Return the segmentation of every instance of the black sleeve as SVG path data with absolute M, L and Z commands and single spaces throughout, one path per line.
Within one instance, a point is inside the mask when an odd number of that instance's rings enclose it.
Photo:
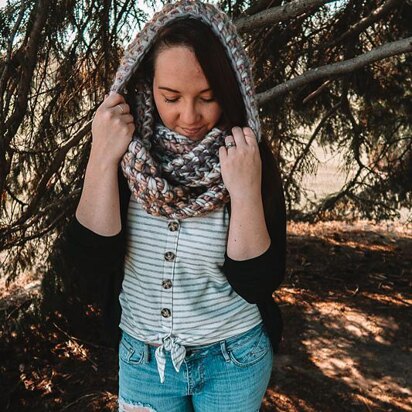
M 281 178 L 277 164 L 272 155 L 269 154 L 269 149 L 261 151 L 263 171 L 262 178 L 262 193 L 266 193 L 263 197 L 266 224 L 271 241 L 269 248 L 259 256 L 250 259 L 239 261 L 229 258 L 226 252 L 223 268 L 223 271 L 234 290 L 249 303 L 255 303 L 264 302 L 271 298 L 273 291 L 279 287 L 285 276 L 286 266 L 286 209 L 284 195 Z M 230 201 L 228 207 L 230 213 Z
M 256 257 L 250 259 L 239 261 L 231 259 L 225 252 L 225 258 L 223 270 L 229 282 L 235 291 L 249 303 L 258 303 L 267 299 L 280 284 L 282 282 L 284 275 L 283 265 L 279 263 L 280 253 L 276 250 L 275 243 L 272 241 L 268 249 L 262 254 Z
M 124 257 L 125 247 L 125 221 L 129 196 L 131 194 L 127 190 L 127 185 L 124 181 L 119 180 L 120 201 L 122 226 L 121 230 L 118 234 L 111 236 L 106 236 L 100 235 L 85 227 L 79 222 L 74 214 L 62 234 L 61 255 L 66 268 L 70 270 L 73 282 L 77 284 L 80 290 L 87 296 L 101 296 L 99 290 L 100 286 L 110 282 L 113 275 L 119 268 Z M 121 173 L 119 168 L 119 179 L 121 179 Z
M 66 249 L 69 255 L 73 259 L 73 263 L 77 262 L 79 267 L 94 268 L 98 271 L 113 266 L 119 259 L 122 253 L 122 249 L 123 231 L 121 230 L 118 234 L 111 236 L 102 236 L 90 230 L 81 224 L 74 215 L 71 221 L 66 228 L 66 239 L 67 245 Z

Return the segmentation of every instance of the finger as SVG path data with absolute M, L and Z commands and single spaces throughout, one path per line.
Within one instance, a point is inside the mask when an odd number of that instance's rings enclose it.
M 243 132 L 245 139 L 245 140 L 247 143 L 248 144 L 255 145 L 257 144 L 257 140 L 256 136 L 253 131 L 250 127 L 243 127 Z
M 228 144 L 229 142 L 233 142 L 235 143 L 234 137 L 231 135 L 229 135 L 225 137 L 225 144 Z
M 119 103 L 112 107 L 111 106 L 107 107 L 107 111 L 108 109 L 113 115 L 118 116 L 119 116 L 124 119 L 124 117 L 123 116 L 131 114 L 129 106 L 125 103 Z
M 120 117 L 125 120 L 127 124 L 134 124 L 134 119 L 133 115 L 129 114 L 125 114 Z
M 116 112 L 122 115 L 125 115 L 130 114 L 130 108 L 128 104 L 126 103 L 120 103 L 113 107 L 113 108 Z
M 231 152 L 232 154 L 234 153 L 236 148 L 236 144 L 232 135 L 229 135 L 225 137 L 225 144 L 224 148 L 227 156 L 231 156 Z M 229 143 L 233 143 L 235 145 L 230 145 L 228 148 L 228 145 Z
M 131 133 L 135 133 L 134 132 L 136 129 L 135 125 L 131 123 L 128 123 L 128 127 Z
M 247 144 L 247 143 L 244 136 L 243 131 L 240 127 L 236 126 L 232 128 L 232 135 L 233 135 L 236 146 L 240 147 L 248 145 Z
M 223 146 L 222 145 L 219 149 L 219 159 L 220 163 L 222 163 L 226 160 L 227 156 L 227 149 Z
M 126 101 L 124 97 L 120 94 L 116 92 L 112 91 L 110 91 L 109 95 L 105 101 L 107 107 L 113 107 L 121 103 L 126 103 Z
M 104 96 L 103 103 L 102 101 L 101 105 L 106 105 L 106 101 L 109 95 L 107 94 L 105 94 Z

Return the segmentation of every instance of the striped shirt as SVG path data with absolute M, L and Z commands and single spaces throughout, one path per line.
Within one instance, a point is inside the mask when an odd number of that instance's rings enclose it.
M 122 310 L 119 327 L 136 338 L 147 342 L 160 344 L 155 353 L 161 384 L 165 379 L 164 373 L 166 360 L 165 351 L 170 351 L 173 367 L 178 372 L 186 354 L 186 346 L 206 345 L 225 339 L 248 330 L 262 321 L 258 306 L 247 302 L 235 292 L 228 282 L 222 270 L 227 243 L 229 220 L 229 214 L 226 206 L 199 217 L 176 220 L 148 214 L 138 202 L 131 195 L 127 215 L 127 245 L 124 268 L 124 277 L 119 298 Z

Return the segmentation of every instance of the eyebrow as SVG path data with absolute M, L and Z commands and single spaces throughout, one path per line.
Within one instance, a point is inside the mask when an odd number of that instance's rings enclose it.
M 167 87 L 161 86 L 159 86 L 158 89 L 165 90 L 176 93 L 181 93 L 178 91 Z M 212 90 L 211 88 L 206 88 L 208 89 L 205 89 L 199 92 L 202 93 Z

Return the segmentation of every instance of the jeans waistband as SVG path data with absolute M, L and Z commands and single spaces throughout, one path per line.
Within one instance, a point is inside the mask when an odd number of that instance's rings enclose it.
M 216 348 L 220 348 L 222 342 L 230 343 L 246 335 L 255 333 L 258 330 L 263 327 L 263 322 L 259 323 L 250 329 L 225 339 L 220 340 L 215 342 L 203 345 L 198 345 L 192 346 L 188 345 L 184 345 L 186 349 L 187 353 L 195 353 L 204 349 L 208 349 L 212 348 L 216 345 Z M 145 342 L 144 343 L 151 347 L 155 349 L 162 344 Z

